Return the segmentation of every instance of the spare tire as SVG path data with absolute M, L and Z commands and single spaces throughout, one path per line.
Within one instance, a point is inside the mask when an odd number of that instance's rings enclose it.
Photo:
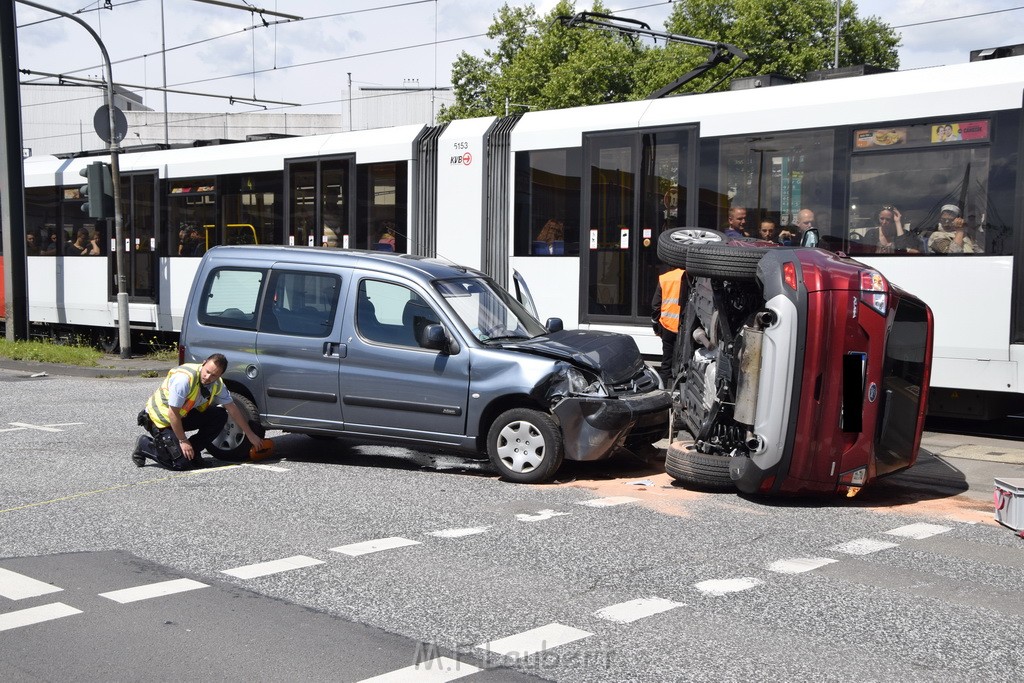
M 758 264 L 770 247 L 711 244 L 695 244 L 690 247 L 687 254 L 687 274 L 697 277 L 707 277 L 715 279 L 750 281 L 755 280 Z
M 702 244 L 723 244 L 728 242 L 729 238 L 721 231 L 694 227 L 684 227 L 667 230 L 659 234 L 657 249 L 659 259 L 666 264 L 681 268 L 687 268 L 686 255 L 691 246 Z

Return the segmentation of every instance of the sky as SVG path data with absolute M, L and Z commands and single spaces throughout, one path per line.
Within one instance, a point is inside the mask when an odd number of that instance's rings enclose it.
M 350 92 L 366 86 L 449 86 L 451 62 L 463 51 L 480 57 L 494 43 L 485 36 L 502 0 L 251 0 L 248 5 L 303 18 L 298 21 L 205 3 L 198 0 L 109 0 L 110 10 L 104 0 L 32 0 L 38 4 L 77 14 L 100 35 L 112 59 L 114 82 L 128 86 L 160 87 L 219 96 L 167 95 L 167 109 L 173 112 L 253 112 L 335 113 L 347 105 Z M 903 38 L 899 52 L 902 69 L 967 62 L 970 50 L 1024 43 L 1024 0 L 859 0 L 858 17 L 877 16 L 895 28 Z M 101 54 L 86 30 L 73 21 L 16 2 L 20 69 L 88 78 L 102 77 Z M 618 15 L 647 21 L 654 30 L 663 30 L 672 3 L 665 0 L 604 0 Z M 164 94 L 152 90 L 143 94 L 145 105 L 162 112 Z M 542 15 L 555 4 L 554 0 L 539 0 L 533 4 Z M 591 8 L 589 0 L 577 0 L 577 11 Z M 22 74 L 23 83 L 43 77 Z M 250 104 L 237 98 L 259 99 L 260 104 Z M 244 5 L 246 0 L 226 0 L 229 4 Z M 161 58 L 161 45 L 170 50 Z M 529 3 L 507 0 L 513 6 Z

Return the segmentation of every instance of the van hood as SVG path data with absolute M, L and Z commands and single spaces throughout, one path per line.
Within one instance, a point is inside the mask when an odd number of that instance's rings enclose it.
M 644 361 L 634 340 L 629 336 L 611 332 L 576 330 L 563 330 L 548 335 L 513 343 L 502 342 L 501 347 L 568 361 L 597 374 L 605 384 L 617 384 L 630 380 L 642 370 Z

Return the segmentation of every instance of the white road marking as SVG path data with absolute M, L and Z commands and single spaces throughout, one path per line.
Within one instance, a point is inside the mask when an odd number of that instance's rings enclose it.
M 751 577 L 740 577 L 742 578 L 728 579 L 708 580 L 694 584 L 694 588 L 706 594 L 716 596 L 721 596 L 731 593 L 746 590 L 754 587 L 763 583 L 763 581 L 759 579 Z
M 54 603 L 38 606 L 4 614 L 0 614 L 0 631 L 2 631 L 52 620 L 81 613 L 82 611 L 62 603 Z
M 61 588 L 6 569 L 0 568 L 0 595 L 9 599 L 16 600 L 62 591 Z
M 919 540 L 927 538 L 931 536 L 950 531 L 952 527 L 923 523 L 914 523 L 884 532 L 889 535 L 904 537 Z
M 324 563 L 325 561 L 301 555 L 229 569 L 221 572 L 242 579 L 250 579 L 313 566 Z
M 19 422 L 11 422 L 7 424 L 14 425 L 13 428 L 0 429 L 0 432 L 5 432 L 18 431 L 28 429 L 32 429 L 49 432 L 61 432 L 65 430 L 58 429 L 55 427 L 70 426 L 76 426 L 86 424 L 81 422 L 71 423 L 55 423 L 48 425 L 42 426 Z
M 661 598 L 641 598 L 609 606 L 596 611 L 593 615 L 599 618 L 618 623 L 629 623 L 682 606 L 684 604 Z
M 464 528 L 454 528 L 435 531 L 425 533 L 428 535 L 443 538 L 456 538 L 479 534 L 486 532 L 491 527 L 487 526 L 482 527 Z
M 286 472 L 290 471 L 289 468 L 285 468 L 271 465 L 263 464 L 247 464 L 248 467 L 266 470 L 276 472 Z
M 119 603 L 124 604 L 208 587 L 209 585 L 189 579 L 176 579 L 98 594 Z
M 491 642 L 489 641 L 476 646 L 500 655 L 516 658 L 523 658 L 556 647 L 590 637 L 593 633 L 556 623 L 546 625 Z
M 412 540 L 399 537 L 389 537 L 331 548 L 330 551 L 352 556 L 357 556 L 396 548 L 420 544 L 420 541 Z
M 847 554 L 854 555 L 865 555 L 891 548 L 898 547 L 898 544 L 885 541 L 867 538 L 860 538 L 848 542 L 831 547 L 830 549 Z
M 766 568 L 770 571 L 785 574 L 796 574 L 814 570 L 827 565 L 838 561 L 832 558 L 812 557 L 809 558 L 791 558 L 774 562 Z
M 360 681 L 360 683 L 444 683 L 477 673 L 483 669 L 445 657 L 439 657 L 418 664 Z
M 557 511 L 550 509 L 543 509 L 534 514 L 522 513 L 516 515 L 516 520 L 524 522 L 529 522 L 544 521 L 559 516 L 569 515 L 571 513 Z
M 613 497 L 609 497 L 599 498 L 583 501 L 576 503 L 579 505 L 599 508 L 615 506 L 638 501 L 640 499 L 626 496 L 615 496 Z

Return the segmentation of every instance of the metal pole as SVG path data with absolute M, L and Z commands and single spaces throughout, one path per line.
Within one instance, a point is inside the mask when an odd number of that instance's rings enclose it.
M 835 51 L 834 66 L 833 68 L 838 69 L 840 60 L 840 33 L 841 23 L 840 12 L 842 0 L 836 0 L 836 13 L 835 36 Z
M 13 2 L 3 0 L 0 14 L 0 113 L 3 117 L 3 129 L 0 137 L 0 223 L 3 227 L 2 252 L 5 256 L 3 278 L 5 314 L 5 336 L 7 341 L 27 340 L 29 328 L 27 278 L 26 225 L 24 207 L 24 172 L 23 168 L 17 45 L 16 38 L 16 14 Z
M 120 358 L 131 358 L 130 328 L 128 298 L 126 283 L 126 264 L 121 205 L 121 190 L 118 159 L 119 145 L 116 135 L 114 108 L 114 95 L 111 62 L 105 46 L 99 36 L 86 22 L 71 14 L 27 0 L 15 0 L 18 2 L 71 19 L 85 28 L 95 40 L 100 49 L 104 61 L 106 80 L 106 95 L 110 136 L 109 147 L 113 192 L 116 248 L 117 311 L 119 334 Z
M 164 89 L 163 94 L 164 126 L 165 140 L 165 144 L 169 144 L 168 104 L 167 93 L 166 47 L 165 38 L 164 7 L 164 0 L 161 0 L 161 48 L 163 79 L 163 85 Z
M 351 72 L 347 72 L 348 80 L 348 89 L 349 119 L 349 123 L 350 131 L 354 130 L 353 112 L 352 99 L 352 85 Z

